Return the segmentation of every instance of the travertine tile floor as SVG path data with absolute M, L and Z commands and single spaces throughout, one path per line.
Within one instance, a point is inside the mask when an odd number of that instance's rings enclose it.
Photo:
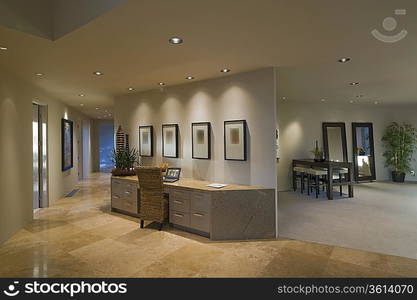
M 35 214 L 34 221 L 0 246 L 0 277 L 7 277 L 404 277 L 417 277 L 417 260 L 292 240 L 255 241 L 247 242 L 212 242 L 207 239 L 169 228 L 159 232 L 153 224 L 144 229 L 139 229 L 138 220 L 110 212 L 109 175 L 95 174 L 78 186 L 81 190 L 75 197 L 62 199 L 52 204 L 50 208 L 42 209 Z

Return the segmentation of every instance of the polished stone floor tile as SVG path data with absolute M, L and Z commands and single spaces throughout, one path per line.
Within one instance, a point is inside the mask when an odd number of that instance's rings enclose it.
M 417 260 L 307 242 L 284 239 L 257 241 L 226 241 L 218 242 L 165 225 L 162 231 L 158 231 L 155 224 L 146 222 L 145 228 L 140 229 L 138 219 L 110 212 L 110 201 L 109 176 L 105 174 L 95 174 L 78 185 L 80 190 L 73 198 L 64 198 L 51 204 L 50 208 L 38 210 L 34 215 L 34 220 L 0 246 L 0 277 L 192 277 L 417 277 Z

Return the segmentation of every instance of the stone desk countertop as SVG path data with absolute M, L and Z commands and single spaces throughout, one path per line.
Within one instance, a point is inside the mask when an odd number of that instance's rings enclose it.
M 211 184 L 215 182 L 197 180 L 189 178 L 182 178 L 176 182 L 172 183 L 163 183 L 167 187 L 175 187 L 187 189 L 194 189 L 205 191 L 215 192 L 220 191 L 234 191 L 257 190 L 274 190 L 273 188 L 269 188 L 256 186 L 241 185 L 233 184 L 229 184 L 222 188 L 215 188 L 207 187 L 208 184 Z M 136 176 L 127 176 L 123 177 L 119 176 L 114 176 L 111 178 L 122 180 L 138 183 L 138 180 Z

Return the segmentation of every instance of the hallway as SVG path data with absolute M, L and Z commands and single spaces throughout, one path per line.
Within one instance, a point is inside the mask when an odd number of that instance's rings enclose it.
M 52 204 L 50 208 L 40 210 L 36 212 L 33 222 L 17 233 L 0 247 L 0 277 L 256 277 L 306 277 L 310 276 L 327 277 L 417 277 L 417 260 L 292 240 L 281 240 L 252 242 L 213 242 L 201 237 L 165 227 L 160 233 L 151 223 L 146 229 L 139 229 L 138 220 L 110 212 L 109 175 L 96 173 L 77 187 L 81 190 L 72 198 L 64 198 Z

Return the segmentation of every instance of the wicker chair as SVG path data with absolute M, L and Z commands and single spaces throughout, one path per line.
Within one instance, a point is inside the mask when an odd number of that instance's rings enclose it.
M 168 207 L 168 196 L 164 194 L 163 187 L 162 173 L 160 167 L 140 167 L 135 169 L 136 173 L 138 177 L 140 192 L 139 217 L 141 220 L 140 227 L 143 228 L 145 219 L 147 221 L 154 221 L 160 223 L 159 230 L 161 230 L 164 222 L 167 221 L 169 212 Z

